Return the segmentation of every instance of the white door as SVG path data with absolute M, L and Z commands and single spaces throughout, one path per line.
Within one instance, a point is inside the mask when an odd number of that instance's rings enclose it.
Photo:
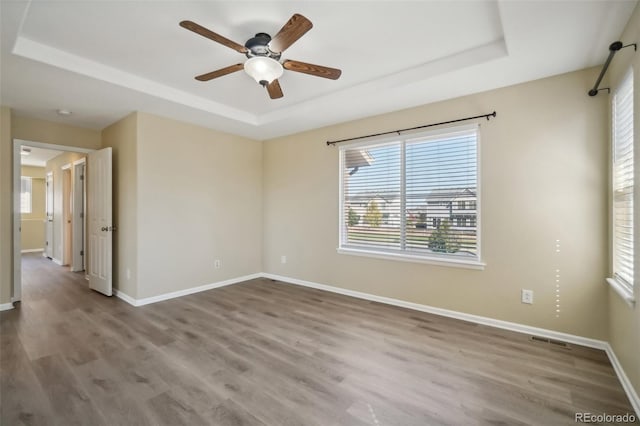
M 86 171 L 87 183 L 88 244 L 89 266 L 88 271 L 90 288 L 108 296 L 112 296 L 112 236 L 115 229 L 112 220 L 113 215 L 112 208 L 112 148 L 107 148 L 89 153 Z
M 45 234 L 46 238 L 45 245 L 45 254 L 50 260 L 53 256 L 53 199 L 54 201 L 53 173 L 49 172 L 46 176 L 46 213 Z

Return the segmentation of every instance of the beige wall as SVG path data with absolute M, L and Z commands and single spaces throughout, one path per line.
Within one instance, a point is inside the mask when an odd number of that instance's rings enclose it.
M 609 289 L 609 339 L 615 353 L 638 394 L 640 394 L 640 285 L 636 277 L 635 290 L 636 307 L 630 307 L 623 301 L 613 289 Z M 622 78 L 631 66 L 634 70 L 634 111 L 635 117 L 634 138 L 636 148 L 640 139 L 640 56 L 630 48 L 626 48 L 617 53 L 607 74 L 611 87 L 615 89 Z M 640 42 L 640 8 L 636 7 L 635 11 L 628 23 L 620 39 L 626 44 L 634 42 Z M 640 242 L 640 209 L 635 208 L 635 240 Z M 635 200 L 640 200 L 640 175 L 636 169 Z M 635 266 L 636 276 L 640 275 L 640 250 L 635 249 Z M 640 154 L 637 147 L 635 151 L 636 165 Z
M 138 297 L 143 298 L 260 272 L 262 255 L 262 144 L 245 138 L 139 112 L 138 118 L 137 171 L 138 187 Z M 221 259 L 221 269 L 214 269 L 214 259 Z
M 585 96 L 599 70 L 591 69 L 452 100 L 267 141 L 264 146 L 264 268 L 267 272 L 422 304 L 600 339 L 607 339 L 607 289 L 604 283 L 607 266 L 607 219 L 606 202 L 607 150 L 606 99 Z M 497 110 L 498 118 L 481 122 L 482 251 L 486 269 L 481 271 L 375 259 L 338 254 L 338 149 L 326 146 L 325 141 L 419 125 L 489 112 Z M 557 268 L 561 276 L 561 313 L 556 317 L 555 278 Z M 534 290 L 535 304 L 526 306 L 519 301 L 522 288 Z M 287 264 L 280 264 L 280 255 L 287 255 Z M 561 252 L 555 252 L 556 240 L 560 240 Z
M 137 113 L 134 113 L 102 130 L 102 147 L 112 147 L 113 163 L 113 218 L 118 230 L 113 233 L 113 286 L 133 298 L 138 298 L 137 281 L 138 283 L 137 204 Z
M 63 247 L 64 217 L 63 216 L 63 172 L 62 167 L 71 164 L 75 161 L 86 157 L 86 154 L 71 152 L 66 152 L 55 157 L 47 162 L 45 167 L 46 173 L 53 172 L 53 241 L 51 242 L 53 247 L 53 259 L 59 262 L 64 262 Z M 71 167 L 68 172 L 71 174 L 70 183 L 72 186 L 73 180 L 73 167 Z M 68 202 L 72 202 L 69 198 Z
M 13 278 L 12 227 L 12 178 L 13 162 L 11 128 L 11 110 L 3 105 L 0 109 L 0 304 L 5 304 L 10 303 L 12 290 Z
M 45 167 L 21 166 L 21 176 L 32 177 L 32 209 L 31 213 L 25 213 L 21 214 L 21 250 L 41 250 L 44 248 L 45 236 L 45 221 L 46 217 L 45 213 L 46 209 L 45 202 Z

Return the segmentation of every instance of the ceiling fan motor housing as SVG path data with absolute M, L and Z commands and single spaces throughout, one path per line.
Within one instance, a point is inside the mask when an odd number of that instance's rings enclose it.
M 249 39 L 245 44 L 245 46 L 248 50 L 245 55 L 250 58 L 252 57 L 259 56 L 269 57 L 276 60 L 279 60 L 281 55 L 280 53 L 272 52 L 269 47 L 269 43 L 272 39 L 270 35 L 266 33 L 257 33 L 254 37 Z

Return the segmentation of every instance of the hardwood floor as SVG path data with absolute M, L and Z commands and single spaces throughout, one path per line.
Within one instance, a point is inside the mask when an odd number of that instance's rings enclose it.
M 373 425 L 573 425 L 575 412 L 623 414 L 634 412 L 604 352 L 572 345 L 565 347 L 531 340 L 530 336 L 306 288 L 260 279 L 137 308 L 88 290 L 83 275 L 68 272 L 35 253 L 23 256 L 23 300 L 15 310 L 0 313 L 0 425 Z

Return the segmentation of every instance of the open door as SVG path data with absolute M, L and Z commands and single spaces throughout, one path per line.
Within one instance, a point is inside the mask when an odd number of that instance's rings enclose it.
M 112 220 L 113 216 L 112 207 L 112 148 L 106 148 L 88 154 L 86 173 L 87 179 L 87 212 L 89 221 L 88 226 L 89 265 L 88 272 L 90 288 L 108 296 L 112 295 L 112 234 L 115 229 Z

